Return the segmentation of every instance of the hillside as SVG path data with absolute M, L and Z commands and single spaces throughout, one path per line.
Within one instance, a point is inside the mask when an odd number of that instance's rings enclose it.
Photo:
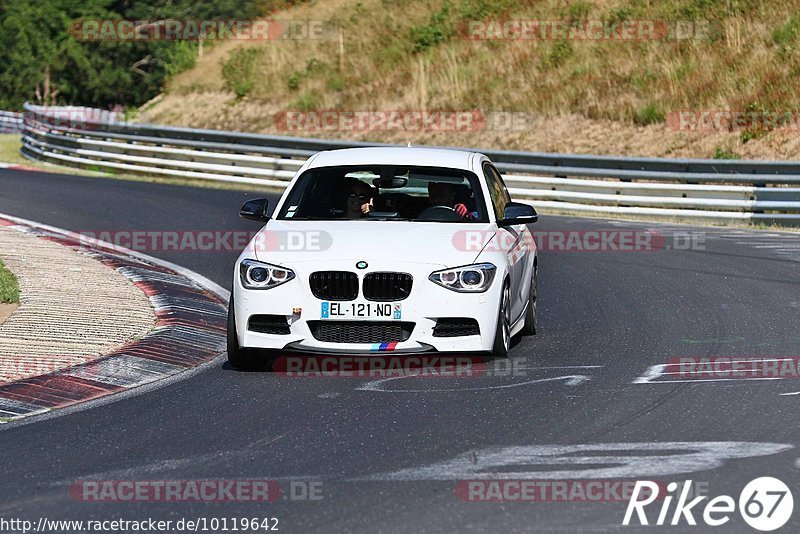
M 564 152 L 609 153 L 645 156 L 800 159 L 800 128 L 789 113 L 800 109 L 800 92 L 796 88 L 800 65 L 800 0 L 765 2 L 757 0 L 608 0 L 515 2 L 510 0 L 393 1 L 385 0 L 316 0 L 275 14 L 277 20 L 321 21 L 327 30 L 323 39 L 307 40 L 228 41 L 206 50 L 193 68 L 172 78 L 161 96 L 140 109 L 140 120 L 188 126 L 307 136 Z M 343 127 L 324 132 L 298 128 L 288 131 L 274 118 L 287 111 L 320 112 L 324 110 L 341 112 L 410 110 L 471 112 L 487 117 L 523 116 L 524 120 L 515 128 L 488 126 L 467 131 L 366 131 Z M 508 21 L 571 21 L 567 38 L 557 32 L 534 38 L 484 39 Z M 590 39 L 579 33 L 589 27 L 586 21 L 603 21 L 615 28 L 633 26 L 634 38 Z M 719 121 L 703 131 L 686 131 L 698 118 Z M 752 113 L 732 118 L 739 125 L 727 131 L 725 110 Z M 677 113 L 689 110 L 692 118 L 680 129 Z M 769 123 L 777 116 L 790 121 L 781 128 Z

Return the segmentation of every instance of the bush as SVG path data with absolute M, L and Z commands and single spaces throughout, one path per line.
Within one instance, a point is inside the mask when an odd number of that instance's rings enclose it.
M 580 1 L 573 2 L 568 5 L 566 12 L 566 18 L 571 21 L 581 21 L 587 19 L 591 11 L 592 5 L 584 0 L 578 0 Z
M 189 41 L 177 41 L 170 47 L 166 49 L 165 53 L 164 68 L 167 76 L 173 76 L 194 67 L 196 63 L 198 47 L 196 43 Z
M 784 26 L 775 30 L 772 35 L 772 40 L 778 48 L 779 53 L 784 55 L 791 50 L 793 44 L 795 44 L 800 34 L 800 16 L 794 15 Z
M 288 88 L 293 91 L 298 89 L 302 80 L 302 73 L 297 71 L 293 71 L 290 75 L 287 82 Z
M 232 52 L 229 58 L 223 64 L 221 73 L 225 83 L 226 88 L 236 94 L 237 98 L 241 98 L 246 96 L 255 88 L 256 65 L 258 58 L 262 55 L 263 50 L 256 48 L 238 48 Z
M 445 4 L 439 11 L 431 15 L 427 24 L 412 27 L 410 30 L 410 38 L 412 42 L 412 51 L 416 53 L 424 51 L 449 39 L 455 32 L 454 26 L 450 19 L 450 8 L 449 4 Z
M 301 94 L 296 101 L 295 104 L 296 109 L 300 111 L 313 111 L 319 108 L 320 102 L 320 98 L 319 94 L 315 91 L 310 91 Z
M 344 89 L 344 79 L 341 75 L 337 74 L 330 78 L 326 82 L 326 88 L 332 91 L 339 92 Z
M 634 123 L 641 126 L 653 124 L 663 123 L 665 119 L 665 113 L 657 104 L 651 103 L 637 111 L 634 117 Z
M 570 43 L 566 41 L 557 41 L 551 49 L 546 59 L 546 63 L 550 66 L 556 68 L 564 64 L 569 58 L 573 56 L 574 51 Z
M 517 0 L 462 0 L 457 9 L 457 14 L 460 19 L 465 21 L 485 19 L 499 14 L 518 4 Z
M 722 160 L 734 160 L 739 159 L 739 156 L 732 151 L 718 146 L 715 151 L 713 159 Z

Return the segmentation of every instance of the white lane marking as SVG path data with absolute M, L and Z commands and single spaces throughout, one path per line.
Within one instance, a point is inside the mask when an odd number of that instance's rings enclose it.
M 0 217 L 20 224 L 62 235 L 102 248 L 121 253 L 160 266 L 170 269 L 192 280 L 202 287 L 210 291 L 226 301 L 230 298 L 230 292 L 204 276 L 179 265 L 136 251 L 100 240 L 88 237 L 72 231 L 1 213 Z
M 784 393 L 778 394 L 781 396 L 795 396 L 800 395 L 800 391 L 796 392 Z
M 692 374 L 688 373 L 665 372 L 664 369 L 674 364 L 658 364 L 648 368 L 643 375 L 633 380 L 631 384 L 662 384 L 685 383 L 717 382 L 726 381 L 752 381 L 756 380 L 760 381 L 769 380 L 782 380 L 779 377 L 731 378 L 710 378 L 706 379 L 690 378 L 679 380 L 657 380 L 662 377 L 677 374 Z
M 552 370 L 575 369 L 598 369 L 604 367 L 601 365 L 574 365 L 572 366 L 553 366 L 531 367 L 518 367 L 515 369 L 522 370 Z
M 685 383 L 715 382 L 734 381 L 767 381 L 782 380 L 790 377 L 754 377 L 736 376 L 729 378 L 693 378 L 693 376 L 704 376 L 718 374 L 730 374 L 735 371 L 729 370 L 719 370 L 709 369 L 677 371 L 667 371 L 668 368 L 676 368 L 685 364 L 679 363 L 669 363 L 650 366 L 643 375 L 633 380 L 631 384 L 662 384 Z M 794 362 L 795 358 L 779 358 L 765 358 L 741 360 L 743 362 L 759 364 L 769 362 L 784 362 L 789 361 Z M 685 376 L 686 378 L 674 380 L 659 380 L 659 378 L 677 376 Z
M 778 454 L 794 448 L 790 444 L 742 442 L 645 442 L 641 443 L 608 443 L 573 445 L 496 446 L 468 452 L 457 457 L 423 466 L 401 469 L 396 471 L 359 477 L 353 480 L 430 480 L 559 479 L 596 479 L 639 478 L 654 476 L 665 476 L 709 470 L 722 467 L 726 460 Z M 562 470 L 548 469 L 548 466 L 561 466 Z
M 392 377 L 371 381 L 356 388 L 357 391 L 371 391 L 391 393 L 415 393 L 438 392 L 479 391 L 485 390 L 515 388 L 538 383 L 566 380 L 564 385 L 573 386 L 578 386 L 592 379 L 586 375 L 567 375 L 563 376 L 537 379 L 517 383 L 467 388 L 447 388 L 425 389 L 384 389 L 383 384 L 395 380 L 407 378 L 411 376 L 402 376 Z
M 659 364 L 650 367 L 646 370 L 645 374 L 640 377 L 636 378 L 632 383 L 636 384 L 649 383 L 663 375 L 663 371 L 667 366 L 664 364 Z
M 694 379 L 690 378 L 682 380 L 659 380 L 646 383 L 656 384 L 685 383 L 717 382 L 732 381 L 736 382 L 747 381 L 767 381 L 782 380 L 778 377 L 765 377 L 761 378 L 730 378 L 708 379 Z M 636 383 L 644 383 L 646 382 L 633 382 Z

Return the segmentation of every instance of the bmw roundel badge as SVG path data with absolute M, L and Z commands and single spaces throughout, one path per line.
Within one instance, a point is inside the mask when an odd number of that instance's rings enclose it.
M 356 263 L 356 268 L 361 269 L 366 269 L 368 266 L 367 262 L 363 261 L 360 261 Z

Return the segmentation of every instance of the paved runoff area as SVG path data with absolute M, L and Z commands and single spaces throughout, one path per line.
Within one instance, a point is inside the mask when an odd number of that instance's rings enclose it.
M 97 242 L 86 242 L 66 232 L 0 217 L 0 258 L 18 278 L 20 287 L 20 306 L 0 327 L 0 423 L 43 413 L 156 381 L 209 361 L 224 351 L 226 308 L 223 297 L 202 287 L 187 275 Z
M 42 374 L 93 360 L 147 334 L 155 326 L 156 316 L 147 296 L 127 278 L 92 258 L 55 242 L 20 230 L 12 226 L 0 226 L 0 258 L 17 277 L 20 285 L 20 306 L 0 327 L 0 383 Z

